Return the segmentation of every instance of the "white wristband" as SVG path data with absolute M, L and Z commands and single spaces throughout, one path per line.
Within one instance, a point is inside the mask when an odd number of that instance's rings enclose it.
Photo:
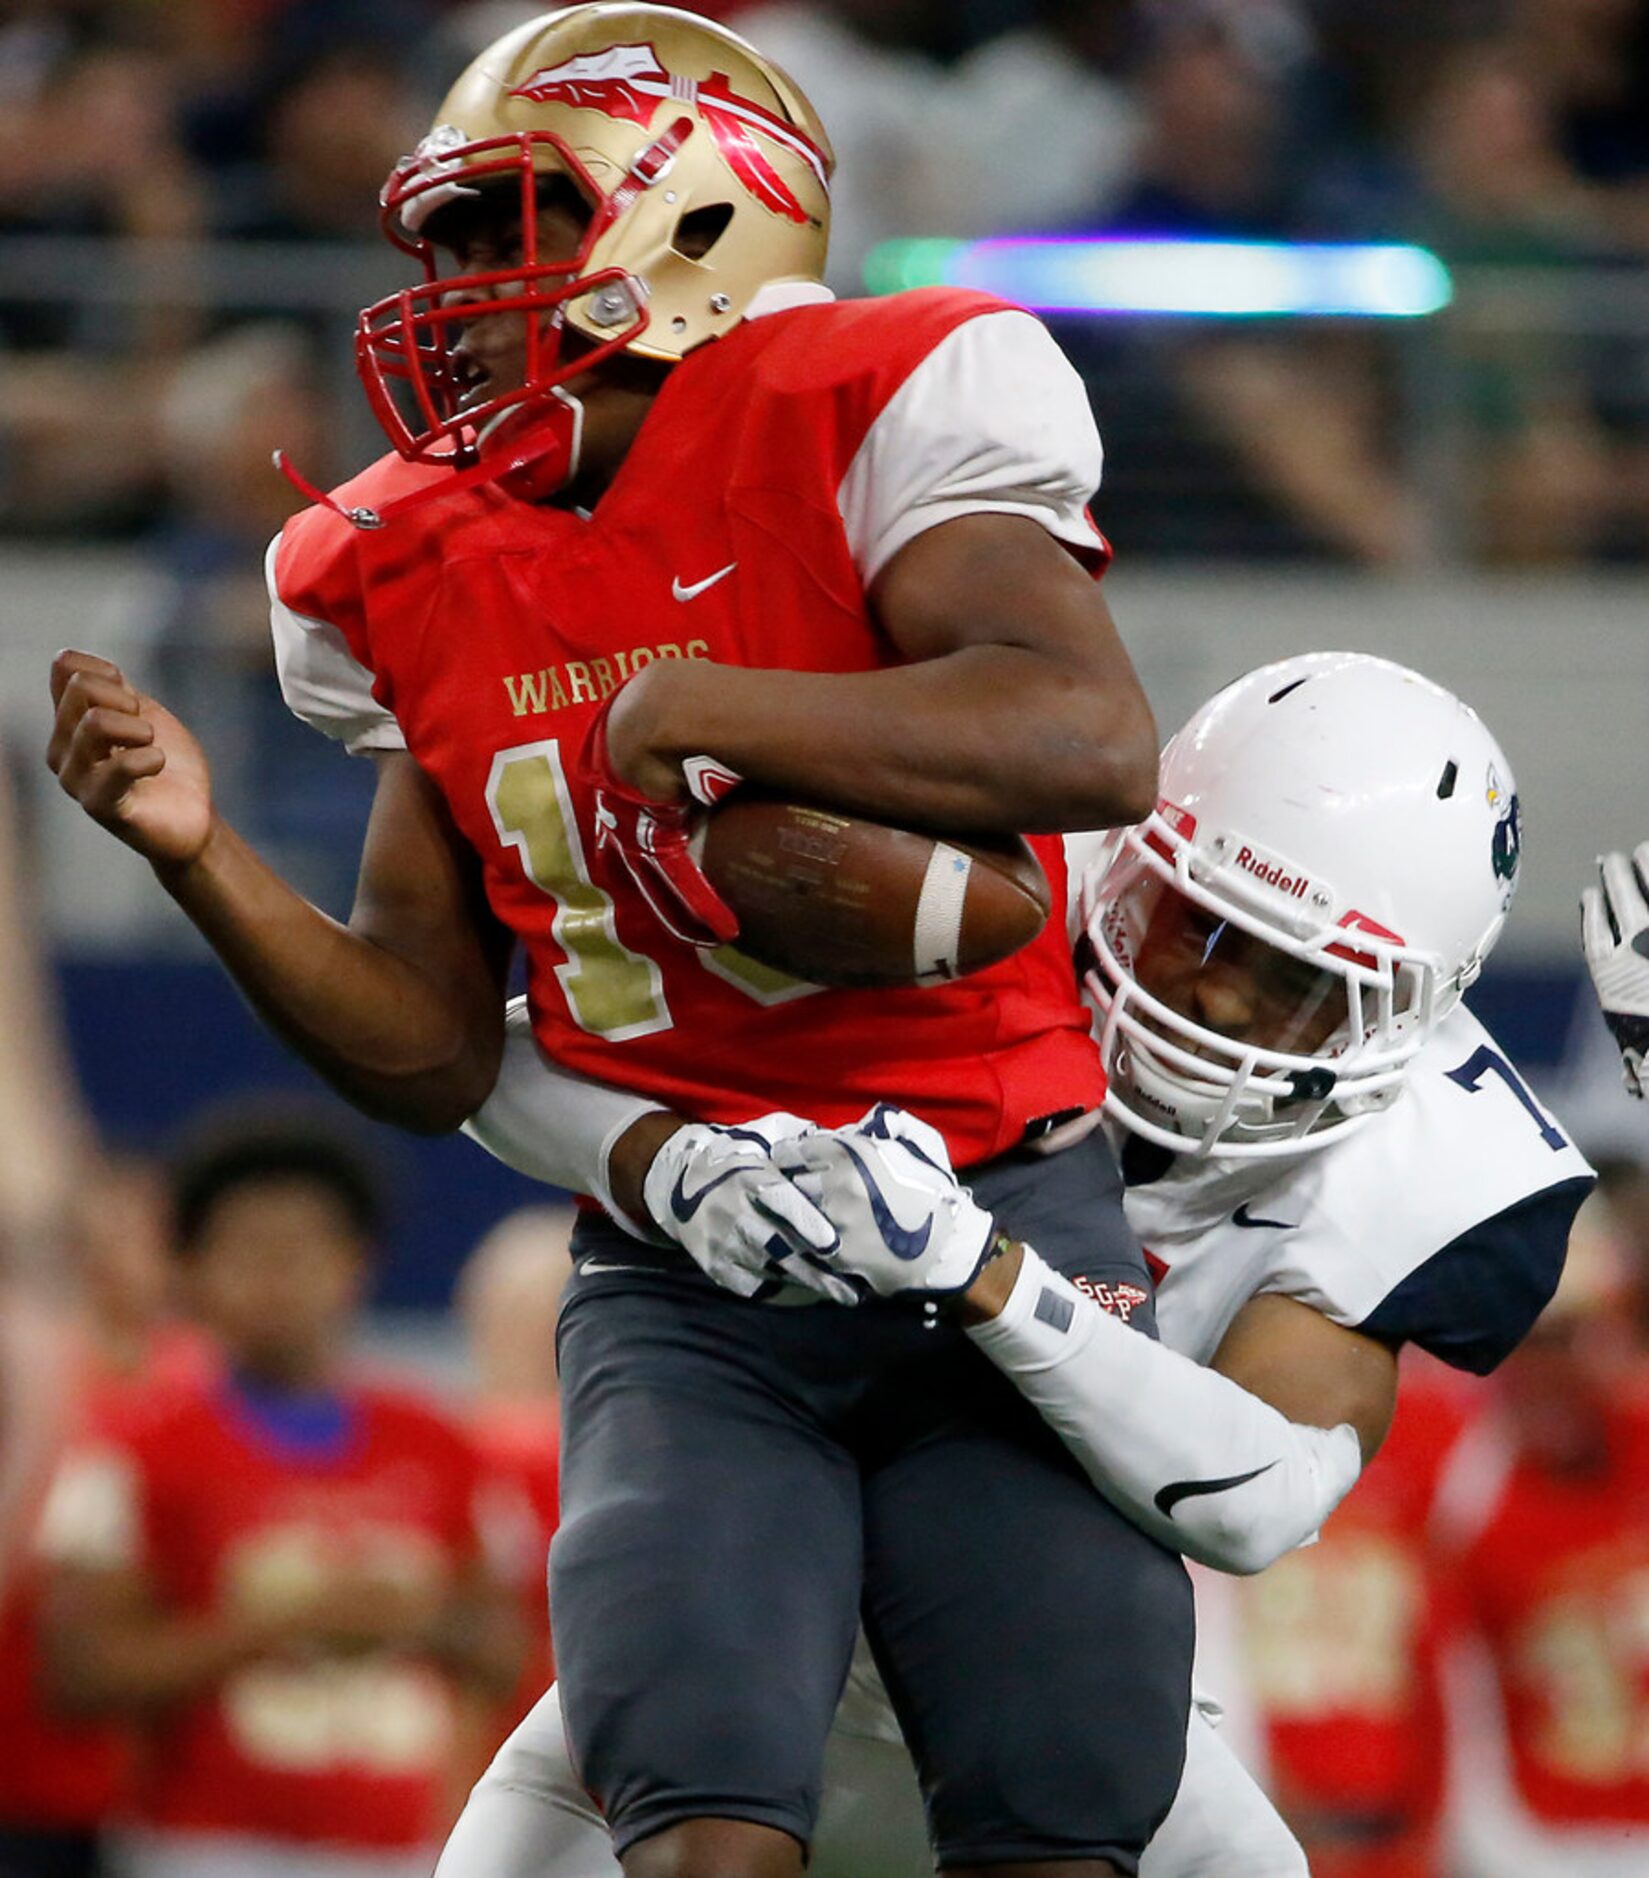
M 628 1231 L 654 1244 L 670 1243 L 649 1223 L 631 1218 L 615 1203 L 609 1183 L 608 1164 L 613 1147 L 634 1122 L 648 1113 L 663 1112 L 662 1104 L 560 1069 L 536 1044 L 523 997 L 512 1001 L 506 1013 L 506 1039 L 499 1076 L 487 1103 L 463 1125 L 463 1132 L 494 1157 L 530 1177 L 575 1193 L 590 1194 Z
M 1219 1570 L 1257 1572 L 1287 1551 L 1309 1540 L 1359 1477 L 1362 1463 L 1359 1439 L 1349 1423 L 1325 1430 L 1294 1423 L 1240 1385 L 1128 1327 L 1058 1274 L 1027 1246 L 1020 1274 L 1000 1315 L 966 1333 L 1014 1383 L 1067 1445 L 1098 1488 L 1127 1518 L 1164 1544 Z

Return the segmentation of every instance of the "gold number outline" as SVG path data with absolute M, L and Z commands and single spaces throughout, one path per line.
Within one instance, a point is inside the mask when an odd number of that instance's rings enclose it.
M 612 898 L 591 880 L 557 740 L 549 739 L 508 747 L 495 755 L 486 787 L 486 802 L 501 844 L 516 848 L 526 877 L 557 904 L 551 930 L 564 960 L 554 968 L 571 1016 L 581 1029 L 615 1042 L 648 1035 L 673 1026 L 657 961 L 629 949 L 618 939 Z M 701 967 L 762 1006 L 774 1006 L 816 993 L 823 988 L 756 961 L 730 944 L 694 954 Z M 517 769 L 540 771 L 537 783 L 521 780 L 533 799 L 512 813 L 502 798 Z M 585 981 L 593 974 L 606 980 L 592 995 Z M 616 1020 L 606 1012 L 609 1004 L 634 1014 Z M 566 866 L 557 866 L 560 856 L 546 852 L 546 843 L 563 850 Z M 646 974 L 646 997 L 639 995 L 637 973 Z M 628 987 L 617 994 L 609 987 L 615 976 Z
M 616 1042 L 654 1034 L 673 1026 L 657 961 L 628 949 L 617 936 L 612 898 L 591 880 L 557 739 L 546 739 L 507 748 L 495 754 L 486 786 L 486 802 L 501 844 L 516 848 L 525 876 L 556 904 L 550 931 L 564 958 L 553 969 L 574 1022 L 584 1031 Z M 518 788 L 527 792 L 527 800 L 513 799 Z

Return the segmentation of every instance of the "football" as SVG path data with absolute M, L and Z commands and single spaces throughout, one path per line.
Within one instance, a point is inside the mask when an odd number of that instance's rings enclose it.
M 983 969 L 1021 949 L 1042 930 L 1050 911 L 1050 885 L 1029 845 L 1018 835 L 942 835 L 903 829 L 819 805 L 788 801 L 746 786 L 707 816 L 694 843 L 706 875 L 740 920 L 737 950 L 768 966 L 814 984 L 846 987 L 938 984 Z

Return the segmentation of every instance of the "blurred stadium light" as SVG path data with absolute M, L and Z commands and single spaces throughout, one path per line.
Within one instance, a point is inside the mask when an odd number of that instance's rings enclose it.
M 1258 241 L 1098 238 L 1047 236 L 968 241 L 921 238 L 886 242 L 873 249 L 865 263 L 865 285 L 873 295 L 938 284 L 981 289 L 1044 313 L 1223 317 L 1346 316 L 1361 318 L 1416 318 L 1435 313 L 1449 304 L 1454 294 L 1448 268 L 1428 249 L 1402 244 L 1306 244 Z

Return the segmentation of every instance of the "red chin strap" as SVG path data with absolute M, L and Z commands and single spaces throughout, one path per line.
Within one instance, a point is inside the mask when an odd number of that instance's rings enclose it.
M 466 466 L 398 496 L 380 507 L 346 506 L 306 478 L 279 449 L 274 454 L 275 465 L 291 484 L 311 502 L 327 508 L 358 529 L 374 530 L 431 500 L 484 482 L 495 482 L 517 500 L 543 503 L 561 491 L 576 474 L 581 448 L 583 411 L 579 400 L 560 390 L 552 390 L 544 400 L 511 409 L 477 443 L 478 455 Z

